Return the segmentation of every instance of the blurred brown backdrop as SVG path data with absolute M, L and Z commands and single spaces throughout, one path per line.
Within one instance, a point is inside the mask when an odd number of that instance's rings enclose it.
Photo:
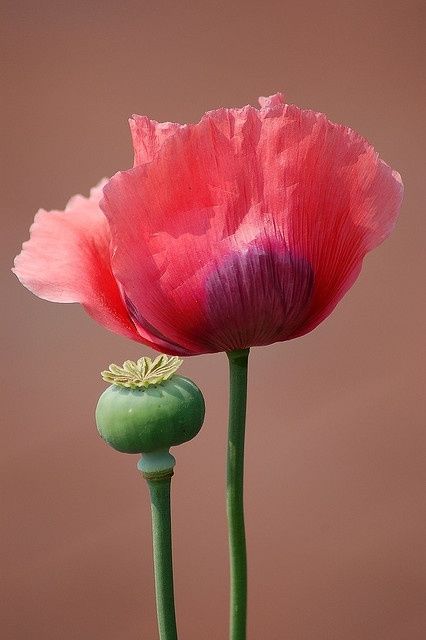
M 313 333 L 297 341 L 252 351 L 248 429 L 246 502 L 250 569 L 249 639 L 292 640 L 422 640 L 426 637 L 425 496 L 426 483 L 424 294 L 425 2 L 418 0 L 264 2 L 56 1 L 21 2 L 2 2 L 2 237 L 2 413 L 1 460 L 2 522 L 1 637 L 8 640 L 156 639 L 148 496 L 135 468 L 136 459 L 110 451 L 96 436 L 93 413 L 97 397 L 104 387 L 98 372 L 110 362 L 139 357 L 144 349 L 102 330 L 75 305 L 52 305 L 32 297 L 8 271 L 38 207 L 61 208 L 73 193 L 86 192 L 98 179 L 132 163 L 127 117 L 135 111 L 161 120 L 196 121 L 206 109 L 256 102 L 256 97 L 284 89 L 290 101 L 322 111 L 362 132 L 403 176 L 406 187 L 404 209 L 395 235 L 367 259 L 361 278 L 332 316 Z M 205 428 L 197 439 L 180 450 L 174 485 L 174 527 L 178 623 L 184 640 L 227 638 L 227 549 L 223 498 L 227 370 L 224 356 L 187 359 L 183 372 L 196 380 L 205 392 L 208 412 Z

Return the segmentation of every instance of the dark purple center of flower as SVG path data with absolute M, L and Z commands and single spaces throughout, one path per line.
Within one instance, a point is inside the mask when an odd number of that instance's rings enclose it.
M 211 272 L 206 281 L 207 311 L 209 326 L 207 338 L 216 349 L 225 351 L 269 344 L 289 338 L 306 318 L 312 298 L 314 279 L 313 269 L 306 259 L 293 255 L 282 244 L 266 242 L 264 248 L 257 242 L 244 249 L 235 251 L 229 255 Z

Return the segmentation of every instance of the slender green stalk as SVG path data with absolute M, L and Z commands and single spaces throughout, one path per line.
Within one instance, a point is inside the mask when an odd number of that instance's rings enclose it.
M 246 640 L 247 600 L 247 567 L 243 495 L 244 467 L 244 451 L 247 387 L 247 378 L 249 349 L 228 353 L 229 362 L 230 380 L 229 420 L 228 437 L 227 470 L 227 505 L 230 569 L 230 640 Z
M 153 548 L 156 597 L 158 627 L 160 640 L 177 640 L 177 635 L 174 600 L 172 552 L 170 494 L 171 478 L 174 472 L 170 470 L 164 477 L 147 477 L 149 474 L 144 474 L 149 486 L 151 501 Z

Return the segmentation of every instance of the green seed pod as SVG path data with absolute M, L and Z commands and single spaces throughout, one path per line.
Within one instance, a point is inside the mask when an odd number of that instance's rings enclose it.
M 148 453 L 166 449 L 190 440 L 199 432 L 203 422 L 205 411 L 204 399 L 200 390 L 192 381 L 184 377 L 173 374 L 182 362 L 177 358 L 159 357 L 152 361 L 148 358 L 141 358 L 136 362 L 126 361 L 121 368 L 111 364 L 109 371 L 102 373 L 104 380 L 114 383 L 100 396 L 96 410 L 96 424 L 101 437 L 114 449 L 127 453 Z

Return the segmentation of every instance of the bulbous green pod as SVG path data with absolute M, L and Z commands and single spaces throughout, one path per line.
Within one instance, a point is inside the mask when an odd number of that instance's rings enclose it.
M 101 436 L 112 448 L 125 453 L 147 453 L 175 446 L 190 440 L 198 433 L 204 420 L 205 406 L 203 395 L 197 386 L 190 380 L 182 376 L 175 375 L 159 384 L 150 385 L 144 388 L 128 388 L 113 384 L 101 395 L 96 408 L 96 425 Z

